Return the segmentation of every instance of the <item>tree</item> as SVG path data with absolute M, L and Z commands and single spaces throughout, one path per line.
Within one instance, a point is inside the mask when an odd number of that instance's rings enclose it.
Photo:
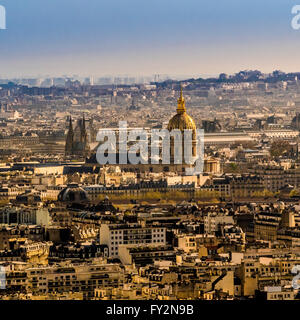
M 300 195 L 298 190 L 296 189 L 295 189 L 291 190 L 291 192 L 289 194 L 289 196 L 290 198 L 295 197 Z
M 277 158 L 282 156 L 287 153 L 291 151 L 291 146 L 287 141 L 279 139 L 279 140 L 274 141 L 271 145 L 270 149 L 270 153 L 273 158 Z

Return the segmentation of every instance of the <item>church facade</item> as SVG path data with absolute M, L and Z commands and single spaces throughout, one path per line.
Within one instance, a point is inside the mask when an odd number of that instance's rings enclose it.
M 90 152 L 89 143 L 89 139 L 86 127 L 86 121 L 83 115 L 82 119 L 78 119 L 77 123 L 74 130 L 73 125 L 71 115 L 69 118 L 69 124 L 66 138 L 65 151 L 65 155 L 68 156 L 77 156 L 86 157 L 88 156 Z

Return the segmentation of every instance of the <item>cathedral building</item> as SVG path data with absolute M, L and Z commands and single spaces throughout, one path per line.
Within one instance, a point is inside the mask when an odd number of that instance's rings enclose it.
M 85 157 L 89 154 L 90 149 L 89 146 L 89 139 L 86 127 L 86 122 L 85 118 L 79 119 L 75 127 L 75 129 L 73 129 L 73 125 L 71 116 L 70 115 L 69 121 L 69 125 L 67 134 L 66 138 L 65 151 L 65 155 L 68 156 L 75 156 L 73 155 Z

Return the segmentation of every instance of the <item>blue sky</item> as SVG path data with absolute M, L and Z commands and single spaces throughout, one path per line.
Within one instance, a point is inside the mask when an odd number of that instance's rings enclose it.
M 294 5 L 300 4 L 300 0 L 121 0 L 0 0 L 0 5 L 5 6 L 7 13 L 7 30 L 0 30 L 0 77 L 50 75 L 54 76 L 78 74 L 84 76 L 90 75 L 99 76 L 109 74 L 149 75 L 154 73 L 187 75 L 216 74 L 222 72 L 233 73 L 243 69 L 258 69 L 267 72 L 277 69 L 285 71 L 300 71 L 300 30 L 296 31 L 291 28 L 291 10 Z

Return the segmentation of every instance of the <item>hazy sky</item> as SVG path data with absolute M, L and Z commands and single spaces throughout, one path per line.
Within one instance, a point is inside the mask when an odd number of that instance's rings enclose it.
M 296 4 L 300 4 L 300 0 L 244 0 L 60 0 L 0 0 L 0 5 L 6 6 L 7 30 L 0 30 L 0 77 L 51 75 L 90 75 L 99 76 L 107 74 L 119 74 L 148 75 L 157 73 L 164 74 L 185 74 L 189 75 L 208 74 L 217 74 L 221 72 L 233 73 L 243 69 L 258 69 L 267 72 L 277 69 L 285 71 L 300 71 L 300 30 L 296 31 L 291 28 L 291 9 Z

